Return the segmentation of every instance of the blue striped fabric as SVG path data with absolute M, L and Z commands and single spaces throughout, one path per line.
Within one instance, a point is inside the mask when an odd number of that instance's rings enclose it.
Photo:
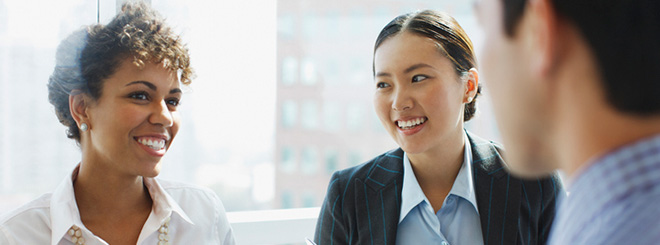
M 570 196 L 562 200 L 556 222 L 552 230 L 550 244 L 660 244 L 660 134 L 623 147 L 607 154 L 594 162 L 577 177 L 569 190 Z

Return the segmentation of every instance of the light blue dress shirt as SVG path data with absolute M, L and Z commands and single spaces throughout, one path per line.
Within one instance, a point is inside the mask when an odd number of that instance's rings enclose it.
M 660 133 L 611 151 L 596 159 L 573 180 L 568 189 L 569 196 L 562 200 L 551 231 L 550 244 L 561 245 L 565 244 L 592 245 L 616 244 L 655 245 L 660 244 Z
M 402 203 L 397 231 L 396 244 L 440 244 L 444 245 L 457 244 L 482 245 L 483 240 L 475 193 L 471 168 L 472 154 L 470 145 L 466 134 L 464 133 L 465 140 L 464 161 L 455 180 L 452 188 L 444 201 L 441 209 L 435 214 L 430 203 L 423 192 L 416 178 L 407 155 L 404 152 L 404 177 L 401 197 Z

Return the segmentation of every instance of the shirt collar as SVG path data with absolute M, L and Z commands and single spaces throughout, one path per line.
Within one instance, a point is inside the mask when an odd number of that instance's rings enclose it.
M 472 151 L 469 140 L 466 133 L 464 132 L 465 145 L 464 154 L 464 160 L 462 165 L 451 189 L 449 195 L 455 195 L 463 198 L 469 201 L 473 205 L 478 215 L 478 209 L 476 201 L 476 194 L 474 190 L 474 184 L 472 172 Z M 402 201 L 400 214 L 399 223 L 406 217 L 408 213 L 420 203 L 425 202 L 430 203 L 424 194 L 414 174 L 410 161 L 407 156 L 407 153 L 404 152 L 403 160 L 404 170 L 404 177 L 401 197 Z
M 84 227 L 81 220 L 73 189 L 73 180 L 77 178 L 80 165 L 76 166 L 71 175 L 67 177 L 60 183 L 51 196 L 50 210 L 51 224 L 51 244 L 56 245 L 65 237 L 67 236 L 67 231 L 74 225 L 80 227 Z
M 77 178 L 80 165 L 76 166 L 71 175 L 63 180 L 54 191 L 51 197 L 50 209 L 51 225 L 51 244 L 56 245 L 64 238 L 68 236 L 67 231 L 74 225 L 79 227 L 86 234 L 92 233 L 86 229 L 81 220 L 80 214 L 75 197 L 73 186 L 73 181 Z M 192 225 L 194 224 L 183 210 L 163 188 L 155 179 L 144 177 L 144 183 L 148 190 L 153 201 L 153 205 L 152 210 L 147 221 L 144 225 L 139 240 L 143 240 L 147 236 L 142 236 L 143 233 L 151 229 L 158 229 L 167 217 L 175 218 L 174 213 L 181 219 Z

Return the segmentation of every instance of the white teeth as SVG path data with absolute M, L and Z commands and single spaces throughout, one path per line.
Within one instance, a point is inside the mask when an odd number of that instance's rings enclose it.
M 424 118 L 418 118 L 416 119 L 415 119 L 407 121 L 397 121 L 398 127 L 402 128 L 403 129 L 408 129 L 416 126 L 421 124 L 425 122 L 427 120 Z
M 164 148 L 165 144 L 165 140 L 159 139 L 152 140 L 152 139 L 139 138 L 138 141 L 139 143 L 149 147 L 156 150 L 160 150 Z

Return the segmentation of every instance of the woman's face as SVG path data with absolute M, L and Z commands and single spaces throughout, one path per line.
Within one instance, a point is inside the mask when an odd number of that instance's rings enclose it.
M 163 67 L 163 64 L 146 63 L 144 67 L 140 69 L 132 63 L 132 59 L 125 59 L 119 66 L 114 74 L 104 81 L 101 96 L 98 100 L 91 102 L 87 110 L 89 122 L 88 140 L 83 145 L 89 147 L 91 157 L 105 169 L 127 175 L 135 175 L 149 177 L 153 177 L 159 174 L 161 159 L 169 148 L 179 128 L 180 117 L 177 108 L 182 95 L 176 73 Z
M 374 100 L 374 106 L 381 122 L 388 132 L 402 149 L 409 154 L 425 153 L 439 149 L 445 144 L 450 144 L 460 135 L 463 127 L 463 104 L 466 99 L 467 87 L 459 78 L 452 62 L 439 52 L 435 43 L 432 39 L 403 31 L 383 42 L 376 50 L 374 61 L 376 89 Z

